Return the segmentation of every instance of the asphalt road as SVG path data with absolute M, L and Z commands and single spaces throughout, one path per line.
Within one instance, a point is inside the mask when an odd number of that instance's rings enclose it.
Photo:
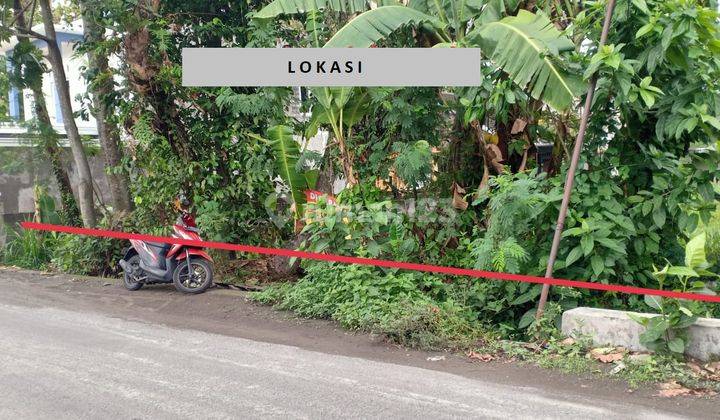
M 673 418 L 646 408 L 570 396 L 562 399 L 546 395 L 539 389 L 499 385 L 430 370 L 308 351 L 294 347 L 123 320 L 102 315 L 49 308 L 33 308 L 0 304 L 0 419 L 53 418 L 238 418 L 261 417 L 292 418 L 421 418 L 477 417 L 496 418 L 519 417 L 530 418 Z
M 657 398 L 653 385 L 628 393 L 622 382 L 585 375 L 570 375 L 515 363 L 470 363 L 466 357 L 445 352 L 443 361 L 427 361 L 436 354 L 398 348 L 377 337 L 346 332 L 329 321 L 297 319 L 288 314 L 246 301 L 243 293 L 215 289 L 198 296 L 180 295 L 171 287 L 152 287 L 128 293 L 117 281 L 13 269 L 0 267 L 0 419 L 67 418 L 449 418 L 720 418 L 720 404 L 716 398 Z

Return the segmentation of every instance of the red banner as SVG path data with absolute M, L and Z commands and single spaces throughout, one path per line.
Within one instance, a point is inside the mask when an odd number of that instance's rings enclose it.
M 196 246 L 197 247 L 222 249 L 243 252 L 285 256 L 351 264 L 356 264 L 412 270 L 443 274 L 510 281 L 514 281 L 568 287 L 641 295 L 650 295 L 692 300 L 720 303 L 720 296 L 695 293 L 653 289 L 622 285 L 615 285 L 582 281 L 507 273 L 443 266 L 359 257 L 355 257 L 296 250 L 242 245 L 208 241 L 201 241 L 98 229 L 83 228 L 32 222 L 22 222 L 21 226 L 26 229 L 60 232 L 82 235 L 104 237 L 120 239 L 135 239 L 146 241 Z

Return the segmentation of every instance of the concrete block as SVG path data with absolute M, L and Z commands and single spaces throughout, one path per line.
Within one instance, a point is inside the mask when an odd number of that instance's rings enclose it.
M 614 310 L 580 307 L 563 312 L 562 318 L 562 330 L 563 334 L 574 337 L 583 336 L 591 337 L 594 346 L 621 346 L 633 351 L 649 351 L 640 342 L 639 337 L 645 328 L 630 318 L 628 313 L 646 317 L 652 317 L 657 315 Z M 710 318 L 700 318 L 689 328 L 688 335 L 689 342 L 686 347 L 686 355 L 703 361 L 720 359 L 720 319 Z

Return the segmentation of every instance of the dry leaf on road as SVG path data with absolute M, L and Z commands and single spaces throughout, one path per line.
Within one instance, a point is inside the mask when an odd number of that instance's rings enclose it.
M 471 359 L 479 360 L 483 362 L 489 362 L 495 359 L 495 358 L 496 357 L 491 354 L 486 354 L 478 353 L 474 351 L 471 351 L 467 353 L 467 357 Z
M 707 389 L 691 389 L 684 386 L 673 380 L 660 385 L 660 390 L 657 395 L 663 397 L 673 397 L 686 395 L 699 396 L 708 396 L 715 395 L 717 392 Z
M 705 364 L 703 367 L 693 362 L 689 362 L 685 364 L 696 376 L 704 379 L 717 381 L 720 380 L 720 362 L 716 362 Z
M 661 389 L 657 395 L 663 397 L 672 397 L 691 394 L 692 390 L 683 386 L 675 381 L 670 381 L 660 385 L 660 389 Z
M 603 363 L 611 363 L 622 360 L 624 358 L 626 351 L 623 347 L 609 347 L 607 348 L 597 348 L 590 351 L 590 355 L 595 359 Z

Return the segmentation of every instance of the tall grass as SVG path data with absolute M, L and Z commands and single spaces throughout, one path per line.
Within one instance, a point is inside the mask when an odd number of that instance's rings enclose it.
M 56 235 L 52 233 L 46 233 L 23 229 L 16 230 L 9 228 L 6 230 L 9 232 L 6 245 L 0 249 L 0 260 L 3 264 L 16 266 L 24 268 L 46 269 L 52 258 L 51 252 Z

